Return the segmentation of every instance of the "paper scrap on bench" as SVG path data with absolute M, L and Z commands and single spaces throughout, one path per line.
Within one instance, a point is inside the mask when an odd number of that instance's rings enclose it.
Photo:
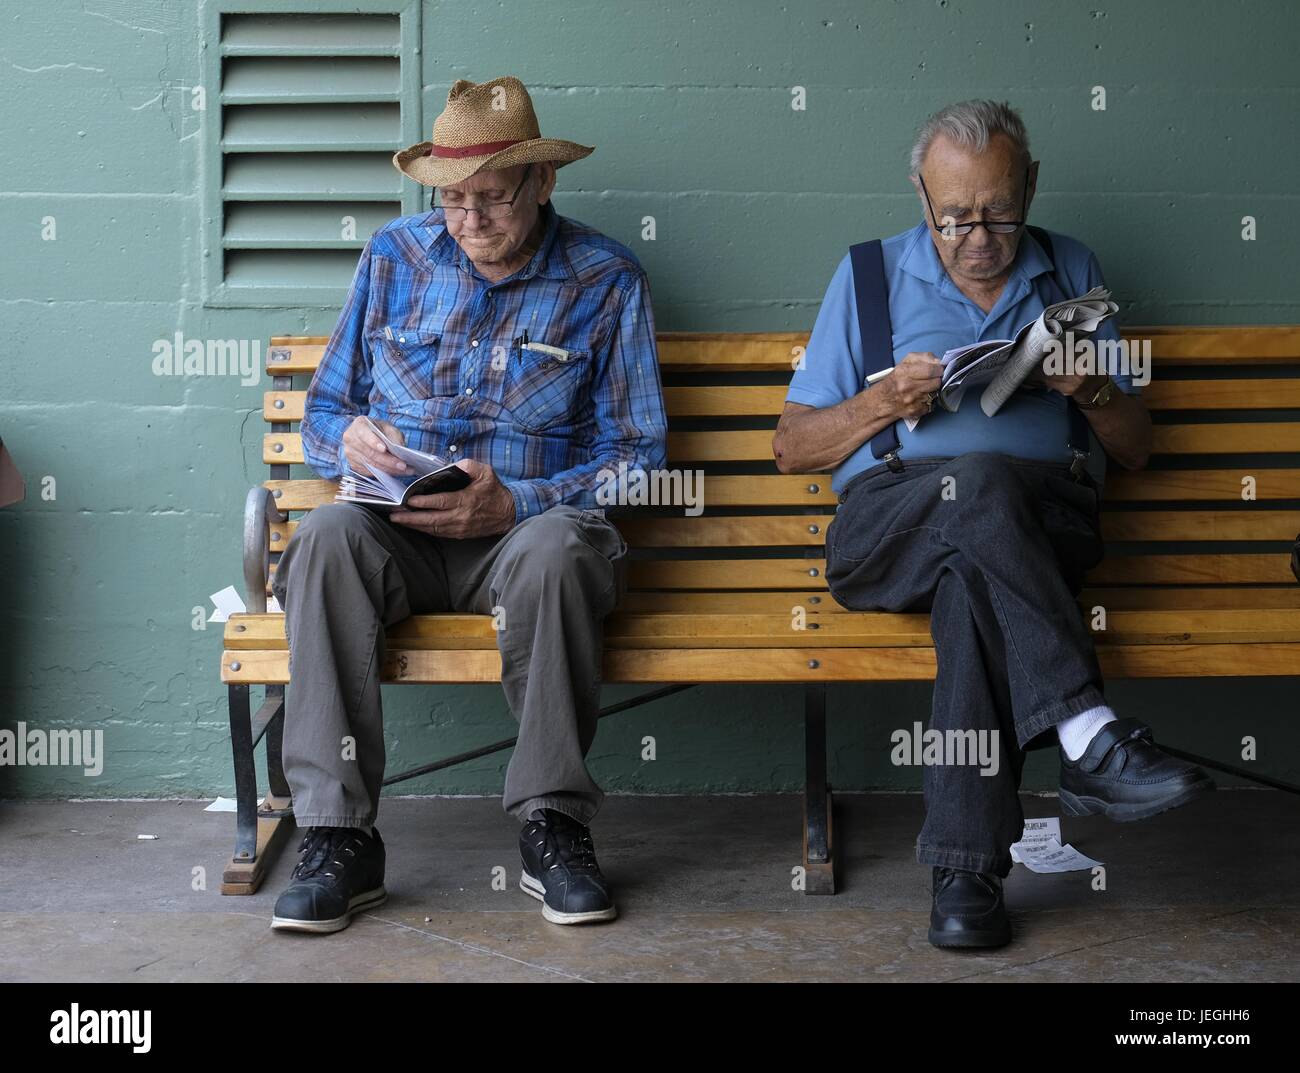
M 237 811 L 237 803 L 235 799 L 225 798 L 219 796 L 204 809 L 205 812 L 212 812 L 233 813 Z M 259 806 L 263 803 L 264 798 L 258 801 Z
M 229 586 L 224 589 L 211 595 L 210 599 L 216 608 L 209 618 L 208 622 L 226 622 L 231 614 L 246 612 L 246 606 L 234 586 Z
M 229 586 L 225 589 L 209 597 L 217 608 L 212 614 L 208 622 L 226 622 L 231 614 L 246 612 L 247 608 L 234 586 Z M 267 595 L 267 612 L 272 613 L 284 613 L 275 595 Z
M 1102 863 L 1086 856 L 1070 845 L 1061 843 L 1060 822 L 1058 817 L 1026 819 L 1021 841 L 1011 846 L 1011 856 L 1014 861 L 1037 873 L 1054 873 L 1078 870 L 1087 870 L 1098 866 Z

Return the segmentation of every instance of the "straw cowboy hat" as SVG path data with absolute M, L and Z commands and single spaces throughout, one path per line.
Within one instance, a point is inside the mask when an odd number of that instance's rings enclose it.
M 459 182 L 480 171 L 504 169 L 515 165 L 551 161 L 558 167 L 591 154 L 594 148 L 559 139 L 542 138 L 529 93 L 519 79 L 508 76 L 477 84 L 465 79 L 456 80 L 449 93 L 446 107 L 434 123 L 432 139 L 406 148 L 393 155 L 394 167 L 425 186 L 448 186 Z

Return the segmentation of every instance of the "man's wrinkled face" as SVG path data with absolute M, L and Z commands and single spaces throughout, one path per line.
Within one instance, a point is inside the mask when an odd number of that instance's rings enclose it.
M 548 164 L 533 164 L 516 198 L 515 192 L 524 178 L 526 164 L 502 170 L 480 172 L 457 184 L 438 188 L 438 201 L 446 208 L 465 208 L 503 211 L 505 204 L 515 197 L 512 214 L 499 218 L 488 218 L 478 211 L 470 211 L 463 220 L 454 219 L 459 213 L 447 213 L 446 228 L 453 238 L 474 264 L 493 264 L 509 262 L 520 252 L 539 217 L 540 206 L 547 201 L 554 183 L 554 168 Z
M 973 282 L 996 280 L 1006 273 L 1015 257 L 1023 229 L 1007 234 L 995 234 L 979 226 L 966 235 L 947 236 L 933 228 L 979 220 L 991 222 L 1023 220 L 1022 207 L 1027 215 L 1026 194 L 1032 202 L 1037 165 L 1030 166 L 1026 192 L 1026 162 L 1012 141 L 1003 134 L 993 136 L 983 153 L 961 147 L 942 134 L 931 143 L 920 171 L 935 216 L 931 220 L 919 182 L 915 182 L 938 255 L 950 277 Z

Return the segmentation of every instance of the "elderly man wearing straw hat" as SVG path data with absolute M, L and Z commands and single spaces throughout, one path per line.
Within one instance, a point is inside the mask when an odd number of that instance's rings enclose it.
M 340 931 L 355 913 L 384 901 L 384 843 L 374 827 L 385 762 L 380 697 L 385 628 L 421 610 L 492 615 L 507 700 L 521 727 L 505 779 L 504 808 L 521 821 L 522 890 L 541 901 L 545 919 L 563 925 L 613 919 L 615 909 L 587 828 L 604 796 L 584 766 L 598 715 L 603 620 L 625 592 L 625 542 L 596 504 L 603 472 L 663 466 L 666 428 L 648 284 L 637 259 L 625 246 L 556 212 L 550 201 L 557 169 L 594 151 L 569 141 L 541 137 L 529 93 L 518 79 L 506 76 L 479 84 L 457 80 L 429 140 L 396 153 L 395 167 L 434 191 L 441 204 L 428 213 L 392 220 L 367 241 L 345 306 L 308 392 L 301 428 L 307 462 L 324 478 L 378 471 L 401 479 L 412 473 L 370 424 L 397 443 L 457 461 L 470 480 L 460 491 L 410 497 L 409 508 L 385 514 L 349 502 L 320 506 L 299 525 L 278 566 L 273 589 L 285 610 L 292 672 L 286 703 L 283 756 L 298 825 L 307 829 L 291 884 L 276 902 L 272 927 L 311 932 Z

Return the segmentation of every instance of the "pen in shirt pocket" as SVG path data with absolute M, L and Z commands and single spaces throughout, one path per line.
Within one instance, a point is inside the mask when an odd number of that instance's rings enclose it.
M 526 328 L 521 335 L 514 342 L 519 348 L 519 360 L 521 364 L 523 359 L 522 352 L 526 349 L 550 356 L 561 363 L 565 363 L 569 360 L 570 352 L 565 349 L 529 340 Z
M 527 329 L 525 328 L 520 335 L 513 341 L 513 345 L 518 349 L 518 363 L 522 365 L 523 361 L 523 349 L 529 344 L 529 338 Z

